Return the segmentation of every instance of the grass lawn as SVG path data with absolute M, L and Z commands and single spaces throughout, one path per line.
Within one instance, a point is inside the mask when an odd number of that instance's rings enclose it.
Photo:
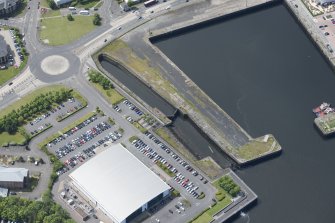
M 1 134 L 0 132 L 0 146 L 13 142 L 14 142 L 18 144 L 22 144 L 26 141 L 25 137 L 18 132 L 12 135 L 6 132 L 2 132 Z
M 94 87 L 99 91 L 110 104 L 114 105 L 120 103 L 123 99 L 124 101 L 124 96 L 121 95 L 117 90 L 113 89 L 105 90 L 102 86 L 97 83 L 93 83 L 91 82 Z
M 47 0 L 41 0 L 40 2 L 40 6 L 44 8 L 49 8 L 49 3 L 48 5 Z
M 14 108 L 15 110 L 19 108 L 23 105 L 30 103 L 33 100 L 39 95 L 43 93 L 44 94 L 51 91 L 60 91 L 61 89 L 65 89 L 69 90 L 69 89 L 61 85 L 52 85 L 50 86 L 44 87 L 36 89 L 36 90 L 29 94 L 25 96 L 19 100 L 11 104 L 2 110 L 0 112 L 0 117 L 2 117 L 7 114 L 11 112 Z
M 169 134 L 162 128 L 157 128 L 159 129 L 155 129 L 154 132 L 164 140 L 170 145 L 174 148 L 177 148 L 178 146 L 175 140 L 169 136 Z
M 211 221 L 213 218 L 211 215 L 206 212 L 203 214 L 195 220 L 191 222 L 194 223 L 207 223 L 211 222 Z
M 160 166 L 160 170 L 161 169 L 167 174 L 171 177 L 174 177 L 175 175 L 175 173 L 168 169 L 163 163 L 159 162 L 156 163 L 159 168 Z
M 13 67 L 15 66 L 10 66 L 8 69 L 4 70 L 0 70 L 0 86 L 1 86 L 9 80 L 13 78 L 21 72 L 25 67 L 27 63 L 27 56 L 25 56 L 24 62 L 23 60 L 18 68 Z
M 87 0 L 81 3 L 78 2 L 75 6 L 75 7 L 80 8 L 91 8 L 98 4 L 100 1 L 101 0 Z
M 50 17 L 59 16 L 61 15 L 60 10 L 56 10 L 48 9 L 49 10 L 45 13 L 41 14 L 42 19 L 43 18 Z
M 143 133 L 144 133 L 148 130 L 142 126 L 142 125 L 137 122 L 134 122 L 133 125 Z
M 221 194 L 225 197 L 220 201 L 218 200 L 218 196 L 216 197 L 217 201 L 216 205 L 215 205 L 209 209 L 193 221 L 191 222 L 194 223 L 208 223 L 212 220 L 214 215 L 232 203 L 231 196 L 219 186 L 219 179 L 212 184 Z
M 74 21 L 70 21 L 65 17 L 59 17 L 44 19 L 41 20 L 40 27 L 40 37 L 42 41 L 47 40 L 49 45 L 55 46 L 68 44 L 78 39 L 84 35 L 92 31 L 96 26 L 93 25 L 93 16 L 83 16 L 77 15 L 79 16 L 74 16 Z
M 236 154 L 238 158 L 245 160 L 249 160 L 254 159 L 267 153 L 270 152 L 278 150 L 280 146 L 273 136 L 269 135 L 267 142 L 262 141 L 263 137 L 262 137 L 252 140 L 246 144 L 239 148 L 237 150 Z
M 219 165 L 216 164 L 214 160 L 210 157 L 207 157 L 196 161 L 197 165 L 198 166 L 199 166 L 201 170 L 203 170 L 206 174 L 208 176 L 212 179 L 214 179 L 221 175 L 223 170 L 222 169 Z
M 128 141 L 132 143 L 134 140 L 138 140 L 139 138 L 136 136 L 132 136 L 128 139 L 130 140 Z

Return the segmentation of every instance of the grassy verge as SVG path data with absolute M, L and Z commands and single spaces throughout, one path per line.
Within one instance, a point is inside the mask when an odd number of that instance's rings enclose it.
M 17 132 L 14 134 L 10 134 L 6 132 L 2 132 L 1 134 L 0 132 L 0 146 L 6 146 L 13 143 L 21 145 L 21 144 L 25 144 L 26 140 L 26 139 L 21 133 Z
M 128 141 L 132 143 L 134 140 L 138 140 L 139 138 L 136 136 L 132 136 L 128 139 L 130 140 Z
M 198 217 L 198 218 L 191 222 L 194 223 L 208 223 L 212 221 L 213 219 L 213 217 L 209 214 L 206 212 L 202 214 Z
M 60 10 L 56 10 L 48 9 L 47 12 L 46 12 L 42 14 L 41 15 L 42 18 L 53 17 L 57 16 L 61 16 L 61 14 Z
M 211 157 L 207 157 L 196 161 L 196 165 L 204 172 L 205 172 L 208 177 L 212 179 L 214 179 L 218 177 L 223 174 L 223 170 Z
M 91 112 L 87 114 L 77 120 L 68 126 L 64 128 L 64 129 L 59 132 L 64 133 L 65 133 L 75 127 L 83 122 L 88 119 L 94 116 L 95 114 L 96 116 L 96 112 Z
M 280 149 L 280 145 L 279 144 L 272 135 L 269 135 L 268 141 L 264 142 L 263 139 L 265 137 L 261 137 L 257 139 L 252 140 L 246 144 L 241 147 L 237 149 L 235 155 L 240 159 L 247 161 L 247 160 L 251 160 L 266 154 L 272 152 L 276 151 Z
M 178 146 L 177 142 L 171 137 L 170 136 L 163 128 L 157 128 L 159 129 L 155 129 L 154 132 L 170 145 L 174 148 L 177 148 Z
M 87 1 L 82 1 L 80 4 L 77 0 L 78 3 L 77 4 L 73 4 L 71 5 L 79 8 L 91 8 L 97 5 L 100 1 L 101 0 L 85 0 Z
M 40 148 L 46 145 L 50 142 L 59 137 L 60 136 L 62 135 L 58 132 L 54 134 L 53 134 L 50 136 L 46 138 L 41 142 L 37 145 L 40 147 Z
M 46 145 L 50 142 L 62 135 L 64 133 L 68 131 L 79 124 L 96 114 L 95 112 L 90 112 L 73 123 L 66 127 L 62 130 L 57 132 L 58 133 L 53 134 L 50 136 L 46 138 L 41 142 L 37 145 L 40 147 L 42 147 Z
M 100 85 L 96 83 L 91 83 L 98 92 L 103 95 L 103 96 L 110 104 L 114 105 L 119 103 L 124 100 L 124 96 L 121 95 L 118 91 L 114 89 L 110 89 L 106 90 Z
M 6 70 L 1 70 L 0 81 L 0 86 L 1 86 L 11 79 L 15 77 L 17 75 L 26 67 L 27 61 L 27 56 L 25 56 L 23 61 L 21 62 L 19 67 L 17 68 L 16 68 L 13 66 L 8 67 Z
M 148 130 L 142 126 L 142 125 L 135 121 L 134 123 L 133 121 L 133 124 L 136 128 L 140 130 L 141 133 L 144 133 Z
M 31 138 L 33 138 L 39 135 L 45 131 L 51 128 L 52 126 L 50 123 L 49 125 L 36 133 L 32 135 L 31 134 Z
M 74 21 L 70 21 L 65 17 L 59 17 L 44 19 L 41 20 L 40 27 L 41 27 L 39 31 L 40 37 L 46 44 L 54 46 L 63 45 L 68 44 L 78 39 L 84 35 L 92 31 L 95 27 L 93 24 L 93 16 L 74 16 Z
M 40 6 L 44 8 L 49 8 L 49 4 L 48 4 L 47 0 L 41 0 L 40 2 Z
M 22 106 L 26 104 L 28 104 L 41 94 L 44 94 L 53 91 L 59 91 L 62 89 L 64 89 L 69 90 L 69 89 L 61 85 L 52 85 L 45 87 L 36 89 L 36 90 L 29 94 L 23 97 L 19 100 L 11 104 L 5 108 L 0 111 L 0 117 L 2 117 L 10 113 L 15 109 L 16 110 L 20 108 Z
M 87 102 L 85 98 L 77 91 L 73 90 L 72 92 L 72 96 L 81 103 L 83 107 L 86 107 L 87 106 Z
M 175 173 L 169 170 L 163 163 L 159 162 L 156 163 L 159 168 L 160 166 L 160 170 L 161 169 L 167 174 L 171 177 L 174 177 L 175 175 Z
M 175 197 L 179 197 L 180 196 L 180 192 L 177 190 L 173 188 L 173 189 L 171 193 L 172 196 Z
M 218 180 L 214 182 L 213 185 L 218 191 L 218 192 L 216 195 L 217 202 L 210 208 L 207 209 L 192 220 L 191 223 L 208 223 L 212 221 L 214 217 L 215 213 L 216 214 L 226 207 L 230 204 L 232 203 L 231 196 L 224 191 L 219 185 L 219 181 Z M 221 198 L 219 197 L 217 196 L 221 196 Z

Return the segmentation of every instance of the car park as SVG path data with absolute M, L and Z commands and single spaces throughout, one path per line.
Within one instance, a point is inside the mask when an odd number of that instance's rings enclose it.
M 180 185 L 185 189 L 185 191 L 192 195 L 193 197 L 197 198 L 199 195 L 196 191 L 200 188 L 197 186 L 182 174 L 178 171 L 177 167 L 174 166 L 170 163 L 166 161 L 163 156 L 159 155 L 155 150 L 148 145 L 142 140 L 141 139 L 137 139 L 132 142 L 136 149 L 146 156 L 150 159 L 155 163 L 159 162 L 176 175 L 173 177 L 174 181 Z M 179 160 L 179 162 L 178 163 L 188 171 L 195 177 L 198 175 L 198 172 L 191 167 L 188 163 L 181 159 L 178 155 L 171 151 L 169 153 L 174 160 Z M 145 135 L 159 145 L 159 148 L 166 151 L 168 150 L 168 147 L 159 140 L 149 132 L 146 132 Z

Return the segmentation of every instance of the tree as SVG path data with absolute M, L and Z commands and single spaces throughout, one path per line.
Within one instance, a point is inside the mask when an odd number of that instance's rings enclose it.
M 70 13 L 69 15 L 68 13 L 67 18 L 69 21 L 74 21 L 74 19 L 72 15 Z
M 58 9 L 58 7 L 54 1 L 55 0 L 47 0 L 47 2 L 50 8 L 54 10 L 57 9 Z
M 98 13 L 95 13 L 94 16 L 93 20 L 93 24 L 98 26 L 101 25 L 101 21 L 102 19 Z

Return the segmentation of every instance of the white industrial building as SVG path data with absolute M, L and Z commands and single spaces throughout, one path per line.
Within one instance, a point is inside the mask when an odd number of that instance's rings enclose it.
M 105 222 L 121 223 L 125 223 L 134 218 L 168 195 L 170 187 L 146 166 L 125 148 L 121 144 L 117 144 L 110 147 L 104 151 L 98 154 L 69 175 L 73 189 L 96 209 L 98 217 Z

